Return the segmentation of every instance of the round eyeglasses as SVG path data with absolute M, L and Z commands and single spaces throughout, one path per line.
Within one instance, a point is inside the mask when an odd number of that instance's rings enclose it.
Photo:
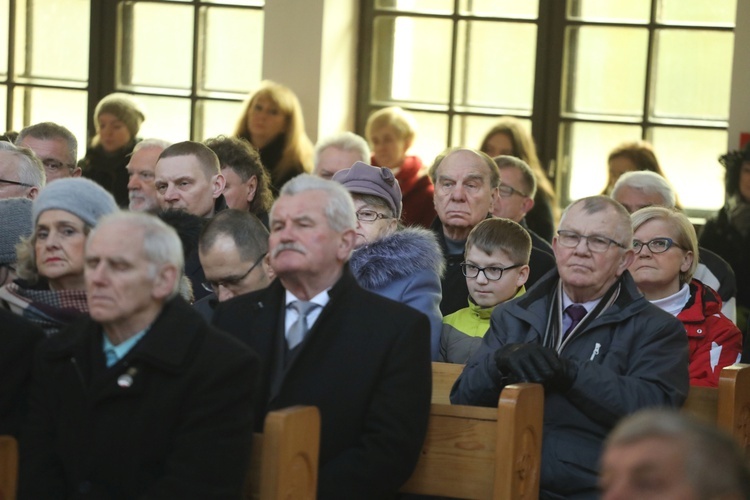
M 662 237 L 664 238 L 655 238 L 647 242 L 643 242 L 635 239 L 633 241 L 633 248 L 636 254 L 640 253 L 644 246 L 646 245 L 653 254 L 660 254 L 665 252 L 674 246 L 681 249 L 686 250 L 683 246 L 679 245 L 670 238 Z
M 504 267 L 489 266 L 483 268 L 467 262 L 464 262 L 460 264 L 463 275 L 468 278 L 477 278 L 480 272 L 482 272 L 487 280 L 492 281 L 497 281 L 502 278 L 504 271 L 514 269 L 522 266 L 524 264 L 515 264 L 510 266 Z

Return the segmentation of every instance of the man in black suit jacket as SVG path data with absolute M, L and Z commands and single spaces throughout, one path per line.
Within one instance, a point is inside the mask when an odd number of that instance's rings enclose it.
M 256 429 L 260 430 L 267 411 L 297 404 L 315 405 L 320 409 L 322 420 L 318 498 L 388 498 L 408 479 L 416 463 L 425 435 L 431 395 L 430 335 L 427 317 L 410 308 L 362 289 L 349 271 L 347 262 L 355 241 L 356 213 L 349 193 L 338 183 L 303 174 L 286 183 L 271 211 L 269 249 L 272 267 L 278 279 L 267 288 L 220 303 L 212 320 L 216 326 L 237 336 L 260 355 L 262 367 L 259 406 L 256 412 Z M 301 322 L 307 322 L 307 331 L 299 336 Z

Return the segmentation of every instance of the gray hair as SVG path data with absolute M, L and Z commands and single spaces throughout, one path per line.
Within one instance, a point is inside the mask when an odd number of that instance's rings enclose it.
M 660 438 L 672 440 L 683 450 L 685 478 L 695 489 L 699 499 L 707 500 L 725 495 L 734 495 L 738 498 L 750 498 L 750 474 L 745 456 L 733 438 L 713 426 L 705 424 L 674 410 L 660 409 L 650 409 L 640 411 L 626 418 L 616 426 L 605 442 L 606 447 L 618 446 L 632 444 L 650 438 Z
M 571 208 L 582 203 L 582 210 L 588 214 L 595 214 L 610 209 L 614 211 L 617 219 L 614 225 L 613 229 L 615 233 L 622 238 L 619 242 L 627 249 L 632 248 L 633 232 L 630 216 L 626 209 L 621 204 L 609 197 L 604 195 L 597 195 L 580 199 L 572 202 L 566 207 L 561 216 L 559 226 L 560 228 Z
M 502 170 L 514 168 L 518 170 L 521 174 L 526 196 L 533 199 L 535 197 L 537 189 L 537 182 L 536 177 L 530 166 L 526 162 L 519 158 L 505 155 L 494 157 L 493 160 L 500 170 L 502 175 Z
M 0 141 L 0 151 L 5 151 L 9 153 L 17 160 L 17 164 L 19 177 L 19 182 L 42 189 L 46 183 L 46 172 L 40 159 L 34 153 L 31 149 L 15 145 L 9 142 Z
M 437 155 L 429 169 L 429 175 L 434 185 L 437 184 L 439 167 L 445 159 L 454 153 L 461 151 L 466 151 L 474 154 L 488 167 L 488 175 L 490 186 L 493 189 L 498 187 L 500 183 L 500 171 L 495 161 L 485 153 L 481 151 L 468 148 L 458 147 L 449 147 Z
M 155 148 L 161 149 L 163 151 L 173 144 L 168 141 L 161 139 L 153 138 L 149 138 L 141 141 L 137 142 L 133 149 L 131 156 L 137 152 L 144 149 Z
M 184 268 L 184 259 L 182 245 L 176 230 L 154 215 L 142 212 L 119 211 L 102 217 L 96 227 L 91 232 L 87 241 L 91 241 L 91 236 L 96 233 L 98 229 L 110 223 L 118 222 L 133 226 L 141 230 L 143 235 L 143 250 L 147 260 L 151 265 L 151 273 L 155 276 L 158 268 L 164 265 L 174 265 L 178 270 L 178 275 L 175 281 L 173 289 L 168 298 L 173 298 L 179 294 Z
M 319 163 L 319 159 L 321 152 L 330 147 L 334 147 L 344 151 L 358 153 L 358 160 L 369 164 L 371 156 L 371 151 L 365 139 L 358 135 L 351 132 L 343 132 L 341 133 L 329 136 L 321 140 L 316 144 L 314 152 L 314 164 L 316 168 Z
M 281 188 L 280 197 L 286 195 L 291 196 L 308 191 L 324 191 L 328 198 L 328 203 L 324 210 L 330 227 L 337 232 L 342 232 L 346 230 L 356 228 L 357 221 L 354 204 L 351 195 L 347 189 L 340 183 L 308 174 L 300 174 L 289 181 Z M 273 225 L 273 207 L 270 218 Z
M 76 164 L 78 151 L 78 145 L 76 137 L 70 130 L 63 126 L 52 122 L 43 122 L 22 128 L 14 144 L 19 145 L 26 137 L 30 137 L 41 140 L 61 139 L 65 140 L 68 153 L 68 168 L 72 170 L 76 168 Z
M 617 194 L 620 189 L 627 187 L 641 192 L 645 195 L 658 195 L 663 201 L 660 205 L 670 208 L 675 208 L 676 204 L 676 197 L 674 189 L 664 177 L 654 172 L 648 171 L 633 171 L 622 174 L 615 184 L 610 195 L 613 199 L 617 199 Z

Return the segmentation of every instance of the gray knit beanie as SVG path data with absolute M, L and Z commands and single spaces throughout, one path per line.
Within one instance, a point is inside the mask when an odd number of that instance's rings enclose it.
M 98 184 L 86 178 L 79 177 L 59 179 L 43 188 L 33 203 L 32 220 L 35 225 L 41 213 L 47 210 L 57 209 L 66 211 L 78 217 L 88 225 L 93 227 L 101 216 L 118 211 L 118 207 L 112 195 Z
M 123 93 L 114 93 L 106 96 L 100 100 L 95 109 L 94 115 L 97 132 L 99 132 L 98 117 L 103 113 L 107 113 L 114 116 L 125 124 L 132 138 L 136 137 L 145 118 L 144 114 L 132 97 Z
M 0 220 L 2 220 L 2 229 L 0 232 L 0 264 L 14 264 L 17 260 L 15 245 L 20 242 L 20 237 L 29 237 L 33 231 L 32 214 L 32 201 L 27 198 L 10 198 L 0 200 Z

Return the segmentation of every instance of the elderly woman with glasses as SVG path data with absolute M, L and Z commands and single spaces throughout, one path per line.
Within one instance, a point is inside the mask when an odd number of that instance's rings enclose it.
M 358 161 L 351 168 L 338 171 L 332 178 L 346 187 L 353 196 L 357 219 L 355 250 L 350 258 L 350 268 L 361 286 L 373 292 L 409 306 L 427 315 L 431 325 L 431 338 L 432 360 L 438 359 L 442 319 L 439 307 L 442 296 L 440 281 L 444 268 L 443 255 L 435 237 L 430 231 L 415 227 L 401 228 L 399 221 L 402 209 L 401 189 L 391 170 L 384 167 L 374 167 Z
M 633 213 L 631 219 L 634 232 L 633 246 L 636 256 L 629 269 L 639 289 L 651 303 L 677 317 L 685 327 L 689 342 L 689 369 L 691 385 L 717 387 L 721 368 L 738 362 L 742 351 L 742 336 L 740 331 L 721 311 L 722 302 L 717 292 L 701 282 L 692 278 L 698 263 L 698 246 L 696 232 L 687 217 L 682 213 L 663 207 L 647 207 Z

